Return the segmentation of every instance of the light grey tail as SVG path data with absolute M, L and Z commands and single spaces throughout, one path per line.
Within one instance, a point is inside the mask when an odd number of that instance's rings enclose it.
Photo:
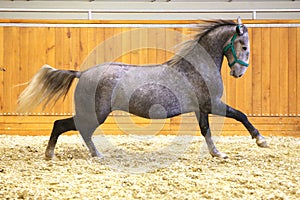
M 73 82 L 74 78 L 80 78 L 82 72 L 67 70 L 59 70 L 55 69 L 48 65 L 44 65 L 34 76 L 30 82 L 28 86 L 20 95 L 18 101 L 18 107 L 17 112 L 23 114 L 34 109 L 44 101 L 43 108 L 44 108 L 51 102 L 56 103 L 58 99 L 59 99 L 67 94 Z

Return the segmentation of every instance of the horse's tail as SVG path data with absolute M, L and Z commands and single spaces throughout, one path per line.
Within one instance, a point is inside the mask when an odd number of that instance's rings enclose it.
M 51 102 L 53 102 L 53 106 L 57 101 L 57 100 L 64 96 L 65 97 L 69 90 L 74 79 L 75 78 L 80 78 L 81 72 L 77 71 L 65 70 L 59 70 L 55 69 L 48 65 L 44 65 L 34 76 L 30 82 L 28 86 L 20 95 L 18 99 L 18 106 L 17 113 L 25 113 L 35 108 L 43 102 L 44 102 L 43 107 L 44 108 Z

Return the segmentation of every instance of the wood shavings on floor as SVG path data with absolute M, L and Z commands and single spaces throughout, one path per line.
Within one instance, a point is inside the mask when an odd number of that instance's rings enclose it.
M 255 141 L 243 136 L 229 137 L 218 137 L 216 144 L 219 150 L 227 154 L 229 159 L 222 159 L 212 158 L 205 150 L 206 148 L 202 137 L 182 136 L 95 136 L 94 141 L 105 157 L 101 159 L 91 158 L 80 137 L 76 135 L 60 137 L 55 151 L 56 157 L 52 160 L 48 161 L 44 159 L 44 153 L 49 137 L 39 136 L 10 136 L 0 135 L 0 199 L 190 199 L 300 199 L 300 138 L 282 137 L 271 137 L 267 138 L 270 148 L 263 149 L 256 146 Z

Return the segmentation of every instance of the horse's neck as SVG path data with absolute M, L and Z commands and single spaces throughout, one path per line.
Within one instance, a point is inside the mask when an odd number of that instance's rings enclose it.
M 219 71 L 221 70 L 223 60 L 224 56 L 223 55 L 223 49 L 225 45 L 225 44 L 233 35 L 235 31 L 233 26 L 224 26 L 212 31 L 206 35 L 201 38 L 199 42 L 200 44 L 207 52 L 211 57 Z

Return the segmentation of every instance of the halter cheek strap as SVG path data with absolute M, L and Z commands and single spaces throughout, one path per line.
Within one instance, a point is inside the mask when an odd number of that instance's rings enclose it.
M 249 64 L 243 61 L 238 59 L 236 53 L 234 46 L 234 42 L 237 36 L 237 34 L 236 32 L 232 38 L 230 43 L 224 47 L 223 52 L 224 53 L 228 51 L 230 49 L 234 58 L 234 61 L 230 63 L 228 59 L 228 64 L 230 68 L 236 63 L 240 63 L 239 64 L 244 66 L 247 67 L 249 66 Z

